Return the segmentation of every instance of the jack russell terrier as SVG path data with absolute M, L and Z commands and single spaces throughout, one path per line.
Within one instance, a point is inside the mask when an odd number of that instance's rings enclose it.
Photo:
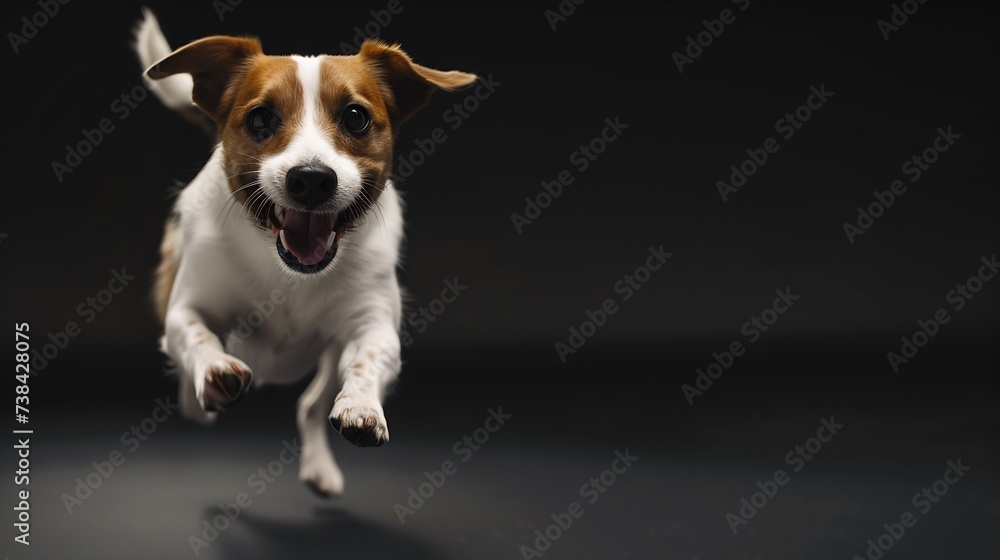
M 390 180 L 394 141 L 403 122 L 428 103 L 434 90 L 452 91 L 474 83 L 476 75 L 457 71 L 440 71 L 416 64 L 398 46 L 368 39 L 354 56 L 266 56 L 256 38 L 211 36 L 172 51 L 152 13 L 147 10 L 136 31 L 136 48 L 150 89 L 168 106 L 191 116 L 194 105 L 215 123 L 219 142 L 207 164 L 180 194 L 165 228 L 154 291 L 155 306 L 165 329 L 160 345 L 179 370 L 179 401 L 185 417 L 206 424 L 241 398 L 252 383 L 290 383 L 316 369 L 316 375 L 298 401 L 297 422 L 301 437 L 300 479 L 323 496 L 341 495 L 344 482 L 327 440 L 326 419 L 352 444 L 377 447 L 390 439 L 381 400 L 400 370 L 401 291 L 395 273 L 403 230 L 402 203 Z

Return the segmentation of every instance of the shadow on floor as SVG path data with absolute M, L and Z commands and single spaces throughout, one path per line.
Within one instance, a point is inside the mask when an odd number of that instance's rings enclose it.
M 308 522 L 261 517 L 249 512 L 242 513 L 225 539 L 220 539 L 211 546 L 214 557 L 223 560 L 273 560 L 279 558 L 294 558 L 298 560 L 391 560 L 449 560 L 449 556 L 443 551 L 392 528 L 359 518 L 344 510 L 332 507 L 314 509 L 314 519 Z M 206 507 L 205 516 L 219 515 L 218 507 Z

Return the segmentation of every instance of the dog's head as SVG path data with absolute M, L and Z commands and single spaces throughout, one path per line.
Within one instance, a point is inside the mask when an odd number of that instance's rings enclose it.
M 277 255 L 290 271 L 303 274 L 317 273 L 332 263 L 342 238 L 351 235 L 352 228 L 375 204 L 391 173 L 394 139 L 401 124 L 426 104 L 436 89 L 453 90 L 473 83 L 476 77 L 465 72 L 436 70 L 416 64 L 397 46 L 367 40 L 355 56 L 265 56 L 257 39 L 218 36 L 201 39 L 180 48 L 147 70 L 148 78 L 159 79 L 181 73 L 192 74 L 194 103 L 217 123 L 231 194 L 245 208 L 248 219 L 271 234 Z

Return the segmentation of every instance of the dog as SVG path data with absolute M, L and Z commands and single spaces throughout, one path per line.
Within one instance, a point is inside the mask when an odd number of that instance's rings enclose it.
M 256 37 L 211 36 L 171 50 L 154 15 L 147 10 L 136 28 L 136 47 L 148 88 L 167 106 L 197 120 L 196 110 L 212 121 L 219 140 L 207 164 L 178 196 L 165 228 L 152 298 L 164 329 L 159 346 L 179 370 L 179 403 L 185 417 L 206 425 L 239 400 L 253 384 L 289 383 L 316 372 L 297 404 L 297 425 L 301 436 L 300 479 L 322 496 L 340 496 L 345 482 L 329 446 L 326 421 L 356 446 L 380 446 L 390 439 L 382 404 L 384 393 L 400 372 L 402 295 L 395 272 L 403 236 L 402 202 L 390 179 L 395 139 L 402 124 L 427 104 L 435 90 L 453 91 L 471 85 L 478 77 L 466 72 L 437 70 L 416 64 L 399 46 L 372 39 L 364 42 L 355 56 L 266 56 Z

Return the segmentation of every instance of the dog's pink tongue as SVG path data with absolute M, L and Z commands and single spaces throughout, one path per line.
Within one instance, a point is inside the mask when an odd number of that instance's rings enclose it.
M 332 221 L 331 216 L 309 212 L 303 212 L 287 209 L 285 213 L 282 228 L 284 232 L 284 247 L 290 252 L 304 265 L 312 265 L 322 261 L 327 251 L 327 243 L 332 232 Z

